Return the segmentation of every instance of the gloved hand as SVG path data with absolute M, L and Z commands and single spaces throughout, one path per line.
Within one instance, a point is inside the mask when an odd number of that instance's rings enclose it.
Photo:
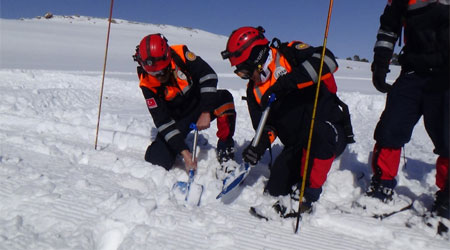
M 252 165 L 256 165 L 261 158 L 265 151 L 265 148 L 262 152 L 262 150 L 257 148 L 250 145 L 248 145 L 244 150 L 242 154 L 243 160 L 248 163 Z
M 252 146 L 252 143 L 245 148 L 242 154 L 243 160 L 248 163 L 255 166 L 264 154 L 267 148 L 270 147 L 271 143 L 266 129 L 262 134 L 259 142 L 256 146 Z
M 392 85 L 386 83 L 386 76 L 389 71 L 390 73 L 389 67 L 388 69 L 388 64 L 386 65 L 381 64 L 374 61 L 371 66 L 371 69 L 373 73 L 372 76 L 372 81 L 375 88 L 379 91 L 383 93 L 385 93 L 389 92 L 392 87 Z

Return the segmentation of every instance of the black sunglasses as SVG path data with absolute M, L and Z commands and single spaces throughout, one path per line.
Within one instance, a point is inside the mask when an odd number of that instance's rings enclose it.
M 236 66 L 236 70 L 233 72 L 236 74 L 241 78 L 245 80 L 247 80 L 251 78 L 256 67 L 253 65 L 249 64 L 245 62 L 241 64 Z
M 237 69 L 233 72 L 237 75 L 242 79 L 247 80 L 251 78 L 251 74 L 248 70 L 244 69 L 240 69 L 240 70 Z

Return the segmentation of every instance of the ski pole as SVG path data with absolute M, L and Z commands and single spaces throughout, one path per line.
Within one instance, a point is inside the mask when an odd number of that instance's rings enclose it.
M 318 100 L 320 86 L 324 60 L 326 49 L 327 39 L 332 10 L 333 4 L 333 0 L 330 0 L 329 6 L 326 26 L 324 36 L 322 53 L 321 58 L 319 71 L 318 80 L 316 88 L 315 96 L 311 121 L 307 146 L 305 162 L 302 179 L 302 183 L 300 192 L 298 210 L 295 229 L 295 233 L 297 233 L 299 227 L 300 217 L 300 210 L 304 193 L 306 180 L 307 170 L 309 163 L 310 151 L 313 132 L 315 119 Z
M 110 30 L 111 25 L 112 17 L 113 6 L 114 0 L 111 0 L 110 11 L 109 15 L 108 26 L 106 44 L 105 52 L 103 69 L 101 87 L 99 102 L 98 117 L 96 129 L 95 144 L 95 151 L 97 148 L 98 136 L 100 121 L 101 110 L 103 93 L 104 85 L 105 72 L 106 68 L 107 56 L 109 42 Z

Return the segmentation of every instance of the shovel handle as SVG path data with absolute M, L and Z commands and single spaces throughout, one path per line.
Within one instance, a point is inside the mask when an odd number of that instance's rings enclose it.
M 195 161 L 196 156 L 196 152 L 198 137 L 198 129 L 195 123 L 191 123 L 190 126 L 190 128 L 194 130 L 194 137 L 192 151 L 192 160 Z
M 198 129 L 195 123 L 191 123 L 190 126 L 190 128 L 194 130 L 194 137 L 192 151 L 192 161 L 195 161 L 196 156 L 196 152 L 198 137 Z M 194 180 L 195 171 L 194 169 L 190 169 L 188 175 L 189 176 L 188 183 L 188 192 L 189 194 L 191 182 L 192 184 Z M 186 200 L 188 199 L 188 195 L 186 195 Z
M 188 177 L 189 175 L 188 181 L 188 185 L 193 182 L 195 173 L 195 170 L 191 169 L 190 171 L 189 169 Z
M 260 140 L 263 130 L 264 127 L 266 123 L 269 113 L 272 102 L 275 101 L 276 96 L 274 95 L 276 94 L 272 94 L 269 98 L 267 106 L 264 110 L 257 128 L 256 132 L 255 137 L 251 145 L 255 148 L 258 144 Z

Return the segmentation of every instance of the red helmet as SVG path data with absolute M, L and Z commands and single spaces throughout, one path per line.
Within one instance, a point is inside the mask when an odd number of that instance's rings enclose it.
M 142 39 L 138 47 L 137 52 L 136 59 L 147 72 L 154 72 L 159 71 L 165 68 L 169 65 L 171 61 L 171 57 L 170 48 L 167 42 L 167 40 L 163 35 L 158 33 L 159 34 L 154 34 L 148 35 Z
M 252 27 L 242 27 L 232 32 L 228 40 L 226 50 L 221 52 L 223 59 L 229 59 L 232 67 L 238 65 L 246 61 L 249 57 L 253 48 L 259 45 L 266 45 L 270 42 L 264 37 L 263 33 L 266 31 L 260 26 L 256 28 Z

